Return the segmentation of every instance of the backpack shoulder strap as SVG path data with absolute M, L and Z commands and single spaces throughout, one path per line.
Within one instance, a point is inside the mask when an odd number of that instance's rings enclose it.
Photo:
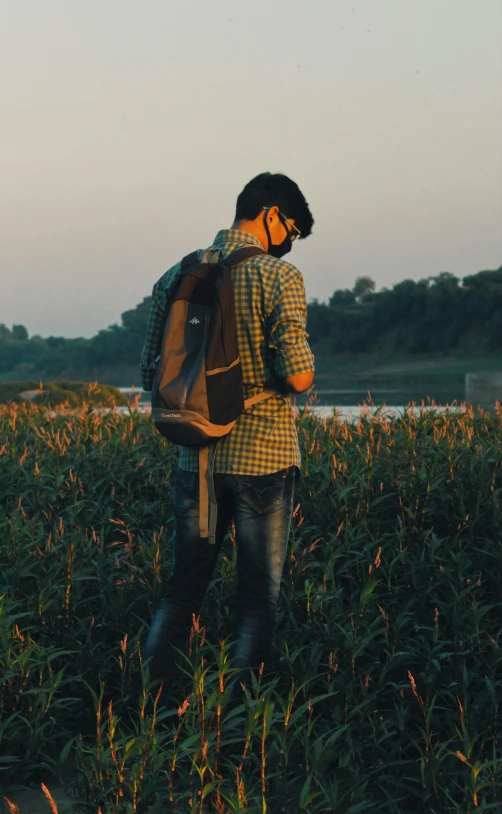
M 188 268 L 195 265 L 199 265 L 199 255 L 197 250 L 187 255 L 183 258 L 181 262 L 181 270 L 183 271 Z
M 223 260 L 219 261 L 230 268 L 232 268 L 245 261 L 255 256 L 265 254 L 267 253 L 261 248 L 257 246 L 250 246 L 238 249 L 233 252 Z
M 255 256 L 265 254 L 267 253 L 261 248 L 257 246 L 248 246 L 234 251 L 223 260 L 219 261 L 229 268 L 232 268 L 241 263 Z M 181 264 L 181 270 L 184 271 L 192 266 L 200 265 L 199 252 L 195 251 L 183 257 Z

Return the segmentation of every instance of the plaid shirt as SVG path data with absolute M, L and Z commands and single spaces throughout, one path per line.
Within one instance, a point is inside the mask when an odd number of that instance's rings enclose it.
M 307 309 L 303 279 L 299 270 L 289 263 L 266 254 L 251 258 L 232 269 L 238 344 L 243 377 L 245 399 L 267 388 L 284 390 L 281 378 L 314 370 L 314 358 L 307 341 L 306 325 Z M 213 472 L 250 475 L 271 473 L 290 466 L 302 467 L 290 395 L 282 393 L 255 405 L 242 413 L 229 434 L 218 442 Z M 153 385 L 155 361 L 160 353 L 166 315 L 180 276 L 181 262 L 166 272 L 153 287 L 146 339 L 141 358 L 141 378 L 144 391 L 150 391 Z M 264 248 L 259 240 L 249 233 L 233 229 L 218 232 L 212 248 L 199 251 L 199 257 L 212 262 L 224 258 L 238 248 L 254 245 Z M 179 466 L 182 470 L 198 472 L 198 448 L 181 447 Z

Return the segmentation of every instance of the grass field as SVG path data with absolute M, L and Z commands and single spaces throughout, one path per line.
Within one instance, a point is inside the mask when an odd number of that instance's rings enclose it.
M 255 674 L 254 688 L 238 709 L 229 710 L 228 693 L 232 666 L 227 655 L 235 624 L 236 544 L 230 533 L 199 618 L 195 618 L 178 704 L 159 707 L 147 692 L 131 712 L 129 701 L 131 678 L 141 667 L 141 645 L 170 568 L 173 524 L 172 490 L 178 452 L 157 434 L 150 417 L 138 413 L 97 415 L 85 407 L 70 416 L 60 406 L 52 417 L 42 406 L 25 403 L 0 407 L 0 782 L 4 798 L 15 801 L 16 787 L 55 783 L 88 812 L 313 812 L 392 814 L 498 812 L 502 805 L 502 466 L 502 415 L 410 413 L 396 420 L 365 416 L 353 425 L 300 413 L 297 422 L 305 466 L 297 489 L 292 530 L 280 597 L 273 678 Z

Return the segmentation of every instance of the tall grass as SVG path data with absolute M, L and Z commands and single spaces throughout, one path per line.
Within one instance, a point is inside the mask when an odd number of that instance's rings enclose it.
M 468 410 L 460 414 L 408 413 L 394 420 L 367 412 L 353 426 L 334 417 L 320 422 L 305 409 L 297 420 L 305 467 L 297 487 L 292 532 L 279 603 L 274 675 L 255 672 L 253 687 L 238 707 L 229 704 L 236 567 L 235 537 L 229 534 L 200 616 L 195 617 L 178 700 L 166 704 L 148 686 L 148 667 L 142 664 L 141 644 L 171 567 L 172 495 L 178 452 L 158 435 L 149 416 L 137 412 L 97 414 L 87 404 L 72 414 L 59 407 L 51 413 L 31 403 L 0 407 L 0 561 L 0 781 L 3 787 L 58 778 L 93 812 L 300 812 L 497 812 L 502 804 L 501 706 L 502 584 L 502 412 L 494 418 Z M 132 676 L 142 668 L 145 688 L 138 702 L 130 698 Z

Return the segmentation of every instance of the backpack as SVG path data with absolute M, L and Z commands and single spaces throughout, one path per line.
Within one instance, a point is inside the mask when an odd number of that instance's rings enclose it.
M 254 256 L 264 254 L 264 250 L 257 247 L 246 247 L 217 262 L 201 262 L 197 251 L 183 258 L 178 285 L 168 310 L 151 393 L 152 417 L 157 430 L 168 440 L 178 445 L 199 447 L 199 530 L 201 538 L 208 538 L 209 543 L 215 544 L 217 512 L 213 478 L 213 471 L 217 441 L 229 433 L 243 410 L 276 394 L 276 390 L 265 390 L 244 401 L 241 363 L 239 357 L 231 269 Z

